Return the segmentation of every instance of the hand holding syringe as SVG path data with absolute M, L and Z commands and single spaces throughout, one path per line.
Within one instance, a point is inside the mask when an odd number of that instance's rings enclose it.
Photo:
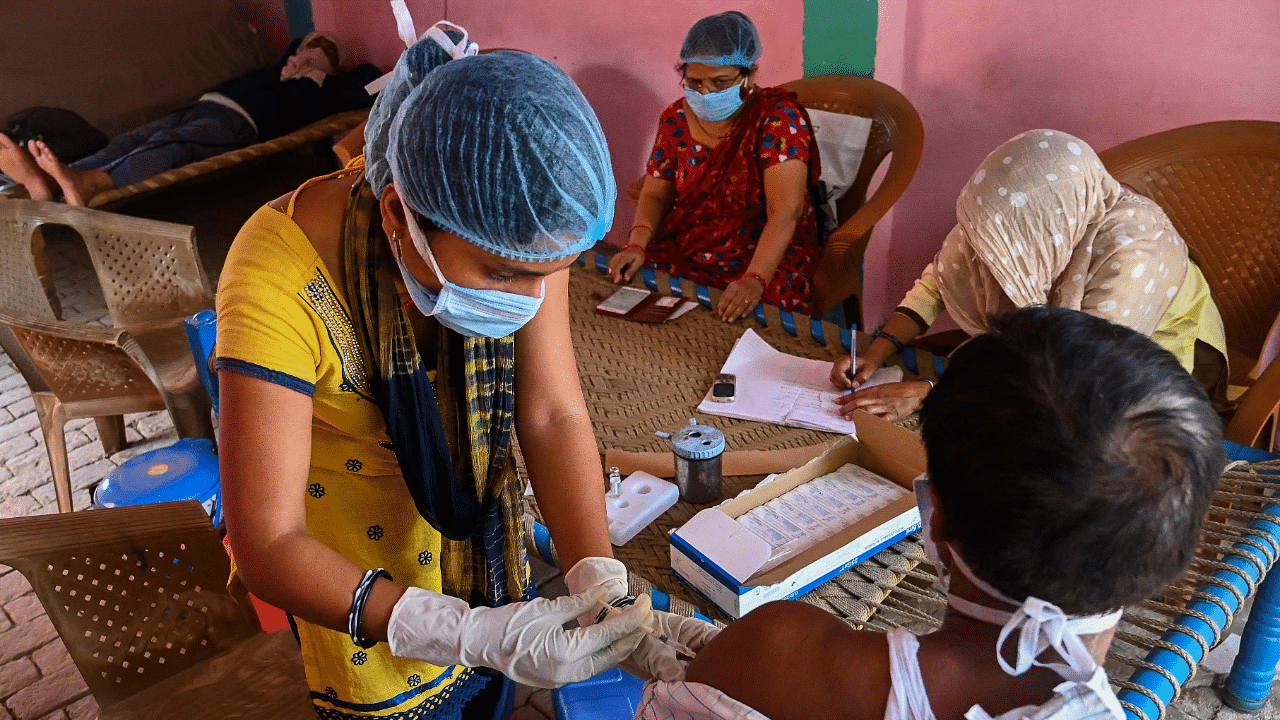
M 642 629 L 651 637 L 674 651 L 677 659 L 683 661 L 692 661 L 696 655 L 694 651 L 656 630 L 651 623 L 641 624 Z M 634 598 L 627 596 L 616 600 L 611 604 L 606 604 L 603 600 L 599 604 L 600 610 L 596 617 L 596 623 L 604 620 L 610 615 L 619 611 L 635 602 Z

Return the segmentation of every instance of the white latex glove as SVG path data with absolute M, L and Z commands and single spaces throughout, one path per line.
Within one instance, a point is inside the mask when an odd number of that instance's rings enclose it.
M 645 638 L 631 655 L 621 663 L 622 667 L 643 680 L 655 679 L 670 682 L 683 681 L 689 660 L 681 660 L 671 647 L 646 634 Z M 656 633 L 684 646 L 697 653 L 721 630 L 714 625 L 699 619 L 662 611 L 652 610 L 651 626 Z
M 388 628 L 388 641 L 393 655 L 421 660 L 439 666 L 459 665 L 490 667 L 523 684 L 547 689 L 583 680 L 614 666 L 633 652 L 645 635 L 641 628 L 652 612 L 647 598 L 605 621 L 588 627 L 565 630 L 562 625 L 590 612 L 593 617 L 606 591 L 594 587 L 589 592 L 553 599 L 540 598 L 493 608 L 471 608 L 460 599 L 418 588 L 409 588 L 393 609 Z
M 628 571 L 624 564 L 617 559 L 601 557 L 586 557 L 577 562 L 565 575 L 564 579 L 570 594 L 580 594 L 595 586 L 604 586 L 607 591 L 602 601 L 609 603 L 628 594 Z M 594 613 L 589 617 L 594 621 Z

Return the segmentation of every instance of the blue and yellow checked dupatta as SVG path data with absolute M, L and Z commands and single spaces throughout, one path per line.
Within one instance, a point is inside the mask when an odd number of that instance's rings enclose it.
M 523 500 L 512 451 L 515 373 L 513 336 L 498 339 L 466 337 L 438 326 L 438 353 L 434 388 L 417 350 L 407 312 L 396 291 L 395 276 L 398 271 L 381 224 L 378 200 L 362 173 L 350 192 L 344 224 L 345 291 L 351 305 L 353 327 L 370 360 L 369 376 L 408 489 L 421 516 L 443 535 L 441 565 L 444 592 L 472 603 L 494 606 L 529 598 L 527 560 L 522 538 Z

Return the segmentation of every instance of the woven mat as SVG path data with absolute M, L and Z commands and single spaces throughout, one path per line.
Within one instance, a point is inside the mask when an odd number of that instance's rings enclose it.
M 601 454 L 607 448 L 635 451 L 669 452 L 669 441 L 655 437 L 655 431 L 675 431 L 693 417 L 724 432 L 728 450 L 766 450 L 809 446 L 838 439 L 840 435 L 701 414 L 695 410 L 737 340 L 749 327 L 781 352 L 829 362 L 847 353 L 837 327 L 829 323 L 811 324 L 808 318 L 786 316 L 795 333 L 788 330 L 778 309 L 766 308 L 764 325 L 754 318 L 724 324 L 707 307 L 696 308 L 677 320 L 654 324 L 633 322 L 595 312 L 595 307 L 619 287 L 598 271 L 595 252 L 584 253 L 584 265 L 574 265 L 569 279 L 573 343 L 582 384 Z M 682 584 L 670 569 L 668 533 L 708 506 L 680 502 L 615 553 L 627 566 L 661 590 L 692 605 L 711 617 L 726 619 L 716 608 Z M 757 484 L 764 476 L 725 476 L 722 497 L 729 498 Z M 671 278 L 654 272 L 649 278 L 656 289 L 671 295 Z M 699 290 L 687 282 L 676 286 L 685 297 L 695 298 Z M 702 289 L 703 297 L 713 305 L 720 292 Z M 644 280 L 637 274 L 632 285 L 643 286 Z M 922 363 L 932 364 L 932 357 L 922 354 Z M 902 424 L 914 428 L 915 417 Z
M 728 449 L 772 449 L 803 446 L 833 440 L 837 435 L 702 415 L 694 410 L 737 338 L 749 327 L 782 352 L 827 361 L 845 353 L 837 328 L 766 308 L 763 323 L 754 318 L 723 324 L 704 306 L 675 321 L 661 324 L 634 323 L 596 313 L 593 308 L 617 288 L 598 271 L 597 255 L 587 252 L 584 265 L 573 267 L 570 283 L 573 341 L 583 387 L 600 448 L 667 452 L 669 445 L 652 434 L 657 430 L 673 430 L 694 417 L 724 431 Z M 1129 681 L 1135 670 L 1147 669 L 1173 680 L 1171 675 L 1143 659 L 1155 648 L 1166 649 L 1197 665 L 1186 652 L 1160 638 L 1186 616 L 1199 616 L 1187 604 L 1210 602 L 1232 615 L 1221 599 L 1205 592 L 1205 588 L 1231 585 L 1212 575 L 1226 571 L 1244 579 L 1251 596 L 1254 582 L 1226 562 L 1242 560 L 1265 575 L 1280 554 L 1280 540 L 1249 530 L 1249 523 L 1271 518 L 1260 513 L 1276 504 L 1274 476 L 1280 475 L 1280 461 L 1235 466 L 1222 477 L 1197 557 L 1184 576 L 1148 601 L 1126 611 L 1107 659 L 1107 669 L 1125 707 L 1140 717 L 1146 717 L 1130 701 L 1136 693 L 1152 699 L 1152 692 Z M 939 626 L 947 602 L 916 534 L 886 549 L 801 598 L 859 628 L 887 630 L 901 625 L 921 634 Z M 694 609 L 722 622 L 729 618 L 678 581 L 670 569 L 667 534 L 706 506 L 680 502 L 615 553 L 635 574 L 632 591 L 644 591 L 646 582 L 672 596 L 672 610 L 686 615 Z M 720 293 L 655 274 L 631 283 L 713 304 Z M 725 477 L 724 498 L 756 485 L 763 476 Z M 922 376 L 934 378 L 932 355 L 917 353 Z M 1225 636 L 1224 631 L 1200 643 L 1205 653 Z M 916 430 L 915 417 L 899 424 Z

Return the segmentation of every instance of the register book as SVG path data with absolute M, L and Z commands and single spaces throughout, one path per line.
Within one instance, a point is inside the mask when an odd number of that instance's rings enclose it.
M 848 392 L 834 387 L 830 381 L 831 362 L 797 357 L 780 352 L 771 346 L 750 328 L 736 343 L 720 372 L 736 374 L 736 398 L 729 403 L 714 402 L 709 395 L 696 407 L 699 412 L 738 419 L 766 422 L 807 429 L 846 434 L 856 434 L 855 423 L 839 415 L 836 400 Z M 897 367 L 879 369 L 863 388 L 903 379 L 902 369 Z

